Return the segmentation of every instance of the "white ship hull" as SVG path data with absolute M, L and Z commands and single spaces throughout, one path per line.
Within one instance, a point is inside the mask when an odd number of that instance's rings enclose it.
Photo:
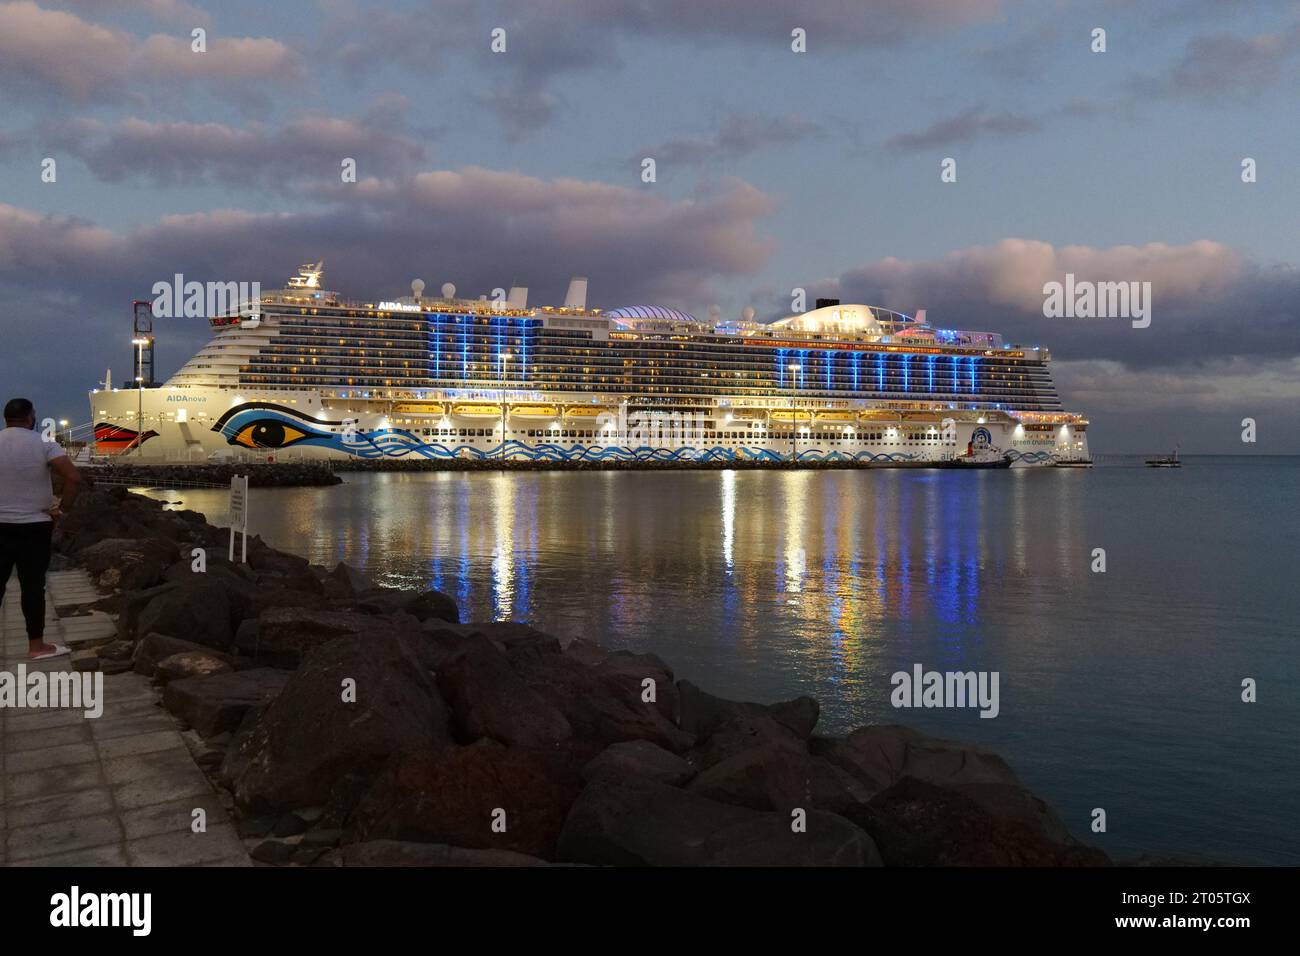
M 893 412 L 866 405 L 819 414 L 814 410 L 791 411 L 777 403 L 755 410 L 752 400 L 720 398 L 709 407 L 682 416 L 627 404 L 626 397 L 532 392 L 434 392 L 411 399 L 378 401 L 334 399 L 312 391 L 189 386 L 98 391 L 90 396 L 99 454 L 142 463 L 224 460 L 269 462 L 314 459 L 485 459 L 584 461 L 619 460 L 703 461 L 751 459 L 777 461 L 849 461 L 882 465 L 941 464 L 987 446 L 1007 451 L 1016 467 L 1090 461 L 1086 432 L 1063 425 L 1025 425 L 1003 412 Z

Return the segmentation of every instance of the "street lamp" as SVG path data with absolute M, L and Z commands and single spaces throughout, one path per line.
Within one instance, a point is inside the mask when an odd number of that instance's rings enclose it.
M 797 385 L 796 377 L 802 369 L 800 364 L 789 364 L 788 369 L 791 374 L 791 394 L 790 398 L 791 420 L 791 430 L 792 462 L 797 461 L 797 426 L 794 396 Z
M 501 438 L 500 457 L 504 460 L 506 453 L 506 410 L 505 383 L 507 376 L 508 363 L 512 357 L 511 353 L 505 352 L 500 355 L 501 365 L 501 375 L 502 383 L 500 396 L 501 400 Z
M 69 443 L 71 442 L 71 433 L 69 428 L 70 422 L 66 419 L 59 419 L 59 427 L 65 430 L 65 441 Z
M 132 338 L 132 344 L 137 345 L 137 364 L 135 380 L 137 392 L 137 432 L 136 445 L 137 457 L 142 453 L 143 429 L 142 399 L 143 379 L 143 348 L 148 342 L 147 338 Z

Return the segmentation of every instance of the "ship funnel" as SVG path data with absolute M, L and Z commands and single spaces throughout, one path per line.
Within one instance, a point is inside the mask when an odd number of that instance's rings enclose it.
M 506 304 L 508 308 L 521 310 L 527 308 L 528 288 L 515 286 L 510 289 Z
M 921 309 L 916 312 L 914 318 L 918 324 L 924 324 L 926 321 L 926 309 Z
M 570 281 L 563 305 L 565 309 L 586 310 L 587 286 L 587 277 L 574 277 Z

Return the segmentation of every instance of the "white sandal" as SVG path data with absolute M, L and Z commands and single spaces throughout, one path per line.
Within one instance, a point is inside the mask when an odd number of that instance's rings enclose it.
M 33 661 L 52 659 L 70 654 L 70 650 L 66 645 L 56 644 L 51 645 L 53 650 L 35 655 L 29 655 L 28 660 Z

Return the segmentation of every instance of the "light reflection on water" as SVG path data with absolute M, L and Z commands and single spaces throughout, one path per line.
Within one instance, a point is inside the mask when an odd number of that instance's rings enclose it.
M 1102 844 L 1120 854 L 1149 848 L 1253 862 L 1300 862 L 1293 824 L 1300 797 L 1295 741 L 1300 724 L 1294 634 L 1300 603 L 1290 583 L 1300 557 L 1294 532 L 1299 470 L 1295 459 L 1201 459 L 1174 473 L 1127 467 L 961 473 L 951 471 L 450 473 L 348 475 L 340 488 L 254 490 L 249 527 L 271 543 L 326 564 L 346 559 L 387 585 L 437 588 L 455 596 L 466 619 L 521 619 L 554 633 L 659 653 L 681 675 L 727 696 L 772 700 L 808 692 L 823 702 L 822 731 L 837 732 L 868 722 L 896 722 L 997 747 L 1082 835 L 1092 807 L 1106 807 L 1112 827 Z M 982 721 L 974 711 L 898 711 L 889 706 L 889 675 L 916 663 L 938 670 L 999 670 L 1002 716 Z M 223 492 L 163 492 L 222 523 Z M 1239 703 L 1241 677 L 1262 679 L 1260 704 Z M 1106 548 L 1108 573 L 1091 574 L 1092 549 Z

